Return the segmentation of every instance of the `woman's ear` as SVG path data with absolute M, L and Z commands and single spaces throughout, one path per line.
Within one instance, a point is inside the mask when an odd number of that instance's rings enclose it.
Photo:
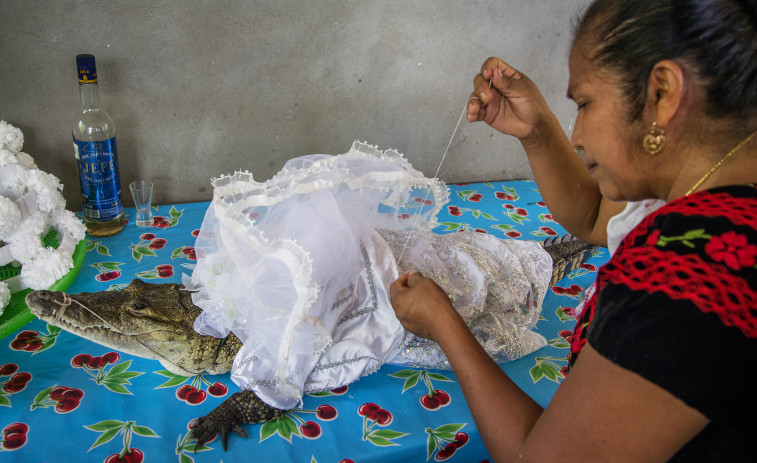
M 668 123 L 678 112 L 684 97 L 685 85 L 686 84 L 684 71 L 678 64 L 671 60 L 667 59 L 656 63 L 649 75 L 648 82 L 647 107 L 649 114 L 654 115 L 655 120 L 660 127 L 665 127 Z

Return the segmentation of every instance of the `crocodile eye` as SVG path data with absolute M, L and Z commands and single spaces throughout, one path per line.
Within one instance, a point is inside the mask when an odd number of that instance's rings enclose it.
M 146 304 L 142 303 L 135 303 L 132 308 L 137 311 L 141 311 L 145 309 L 146 308 Z

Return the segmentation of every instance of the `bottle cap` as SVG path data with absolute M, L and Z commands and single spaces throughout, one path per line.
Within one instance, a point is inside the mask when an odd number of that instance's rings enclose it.
M 97 83 L 97 74 L 94 54 L 81 54 L 76 56 L 77 67 L 78 71 L 78 81 L 80 84 Z

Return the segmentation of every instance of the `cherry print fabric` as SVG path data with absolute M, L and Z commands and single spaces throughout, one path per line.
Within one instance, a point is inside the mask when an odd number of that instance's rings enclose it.
M 206 415 L 239 389 L 228 374 L 200 374 L 187 377 L 172 375 L 158 361 L 142 358 L 89 341 L 36 319 L 17 329 L 10 329 L 0 341 L 0 461 L 57 462 L 64 456 L 72 461 L 100 463 L 117 460 L 122 453 L 128 461 L 169 461 L 205 463 L 246 459 L 281 462 L 421 462 L 425 461 L 472 462 L 492 461 L 471 416 L 454 371 L 385 364 L 378 371 L 344 387 L 303 396 L 303 406 L 269 422 L 243 426 L 249 438 L 230 435 L 226 452 L 218 439 L 198 447 L 189 432 L 198 417 Z M 104 238 L 87 238 L 87 251 L 82 269 L 69 289 L 72 294 L 122 288 L 135 278 L 157 283 L 181 283 L 182 273 L 191 273 L 197 256 L 194 245 L 209 202 L 156 205 L 152 227 L 137 227 L 133 222 L 134 208 L 126 208 L 127 226 L 120 234 Z M 552 217 L 532 180 L 448 185 L 451 201 L 440 211 L 434 233 L 460 235 L 462 231 L 514 241 L 537 241 L 567 233 Z M 595 277 L 597 268 L 607 261 L 608 252 L 600 248 L 584 266 L 564 278 L 548 291 L 535 332 L 547 339 L 547 345 L 515 361 L 500 363 L 500 367 L 543 407 L 547 405 L 560 383 L 568 349 L 567 334 L 575 326 L 574 309 Z M 412 196 L 400 216 L 412 217 L 426 194 Z

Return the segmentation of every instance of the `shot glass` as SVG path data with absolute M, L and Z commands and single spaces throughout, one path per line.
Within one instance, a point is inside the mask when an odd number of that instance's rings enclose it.
M 135 222 L 137 226 L 143 227 L 152 225 L 151 200 L 153 183 L 151 181 L 141 180 L 131 182 L 129 186 L 135 204 L 136 212 L 136 218 Z

